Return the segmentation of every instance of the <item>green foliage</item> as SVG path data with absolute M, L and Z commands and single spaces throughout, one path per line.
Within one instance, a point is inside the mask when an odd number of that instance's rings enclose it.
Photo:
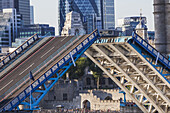
M 96 79 L 97 78 L 102 75 L 102 70 L 101 72 L 100 68 L 99 68 L 88 58 L 83 57 L 79 58 L 76 62 L 76 67 L 72 66 L 68 71 L 69 74 L 71 79 L 79 78 L 84 75 L 84 72 L 86 71 L 84 71 L 86 67 L 90 67 L 88 68 L 93 71 L 93 75 Z

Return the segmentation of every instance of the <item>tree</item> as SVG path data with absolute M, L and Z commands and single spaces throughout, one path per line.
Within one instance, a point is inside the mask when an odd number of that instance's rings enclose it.
M 84 75 L 84 71 L 86 67 L 89 67 L 89 71 L 90 69 L 93 73 L 93 75 L 97 81 L 97 88 L 99 88 L 99 79 L 102 75 L 102 70 L 88 58 L 84 57 L 82 57 L 78 59 L 75 63 L 76 63 L 76 67 L 72 66 L 68 71 L 69 75 L 70 73 L 70 78 L 73 79 L 77 78 L 75 79 L 77 79 L 83 76 Z

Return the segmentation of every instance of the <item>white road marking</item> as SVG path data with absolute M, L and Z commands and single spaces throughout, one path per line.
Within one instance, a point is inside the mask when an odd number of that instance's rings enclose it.
M 61 42 L 67 38 L 66 36 L 65 38 L 61 40 Z
M 47 54 L 53 49 L 55 48 L 53 47 L 43 55 L 39 58 L 42 58 Z
M 19 74 L 20 76 L 22 74 L 27 70 L 35 64 L 33 63 L 28 67 L 24 70 L 24 71 Z
M 0 91 L 3 89 L 13 81 L 12 79 L 10 82 L 0 89 Z

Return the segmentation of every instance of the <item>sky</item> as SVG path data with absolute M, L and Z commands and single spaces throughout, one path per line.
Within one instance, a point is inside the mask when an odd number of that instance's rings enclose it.
M 153 0 L 115 0 L 115 22 L 117 26 L 117 19 L 132 16 L 139 16 L 141 11 L 139 10 L 142 9 L 142 14 L 147 17 L 147 22 L 148 30 L 154 30 L 154 25 L 153 4 Z M 48 24 L 55 27 L 57 26 L 57 18 L 58 12 L 57 10 L 58 0 L 30 0 L 32 5 L 34 6 L 34 18 L 35 24 L 39 23 L 40 24 Z

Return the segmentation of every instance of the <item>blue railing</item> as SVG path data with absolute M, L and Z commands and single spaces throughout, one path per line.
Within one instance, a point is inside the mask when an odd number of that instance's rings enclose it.
M 122 42 L 127 42 L 130 38 L 131 40 L 132 36 L 124 36 L 120 37 L 113 37 L 113 38 L 111 37 L 107 38 L 103 38 L 101 37 L 102 38 L 97 40 L 93 43 L 109 43 Z
M 97 38 L 98 36 L 99 38 L 99 34 L 98 30 L 96 30 L 91 34 L 78 45 L 72 50 L 71 51 L 70 53 L 66 55 L 61 59 L 54 65 L 48 70 L 40 77 L 35 81 L 28 87 L 23 91 L 15 98 L 6 105 L 1 109 L 0 110 L 1 111 L 10 111 L 26 98 L 28 95 L 29 97 L 30 92 L 33 92 L 34 91 L 46 81 L 54 74 L 60 69 L 67 63 L 71 60 L 71 54 L 74 57 L 75 56 L 85 48 L 89 45 L 87 44 L 92 44 Z M 70 44 L 66 43 L 67 44 L 69 45 Z
M 145 49 L 147 51 L 154 57 L 156 58 L 154 59 L 157 59 L 166 67 L 170 70 L 170 62 L 167 58 L 154 48 L 146 41 L 143 39 L 138 35 L 134 32 L 132 38 L 132 39 Z
M 41 38 L 37 41 L 27 49 L 16 57 L 16 58 L 11 61 L 3 67 L 2 68 L 1 70 L 0 68 L 0 72 L 1 72 L 5 69 L 15 61 L 18 59 L 24 54 L 28 51 L 34 46 L 42 40 L 44 38 Z M 1 76 L 0 75 L 0 77 L 1 77 Z
M 77 39 L 78 41 L 80 37 L 76 36 L 74 37 L 61 47 L 55 52 L 44 61 L 39 65 L 31 71 L 33 75 L 35 75 L 39 72 L 51 62 L 49 61 L 53 61 L 59 54 L 60 53 L 61 55 L 61 52 L 66 50 L 68 49 L 68 45 L 72 45 Z M 23 84 L 28 82 L 29 78 L 29 73 L 18 82 L 9 89 L 2 95 L 0 97 L 0 102 L 2 101 L 14 92 L 15 89 L 19 89 Z
M 38 35 L 36 34 L 34 35 L 25 42 L 20 46 L 13 52 L 9 54 L 9 55 L 0 62 L 0 68 L 6 64 L 12 59 L 19 54 L 28 47 L 28 46 L 34 42 L 38 39 Z

